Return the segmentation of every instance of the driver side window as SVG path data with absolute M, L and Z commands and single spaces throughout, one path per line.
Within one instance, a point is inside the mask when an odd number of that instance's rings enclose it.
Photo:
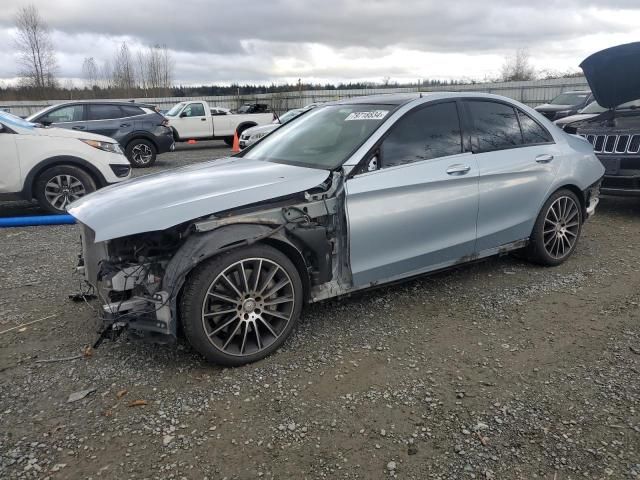
M 379 155 L 376 159 L 378 168 L 385 168 L 437 158 L 462 153 L 462 145 L 460 124 L 456 102 L 446 102 L 432 105 L 407 113 L 392 127 L 393 129 L 380 146 Z
M 205 111 L 203 105 L 199 103 L 192 103 L 187 106 L 183 111 L 184 117 L 200 117 L 205 116 Z
M 73 122 L 82 121 L 83 119 L 83 105 L 71 105 L 56 109 L 50 112 L 40 119 L 40 121 L 45 121 L 51 123 Z

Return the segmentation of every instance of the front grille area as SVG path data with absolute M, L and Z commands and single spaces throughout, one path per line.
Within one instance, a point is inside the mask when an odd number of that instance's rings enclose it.
M 605 194 L 608 189 L 635 191 L 640 190 L 640 179 L 638 178 L 619 177 L 613 176 L 605 176 L 602 183 L 601 188 Z
M 110 166 L 113 172 L 117 177 L 122 178 L 128 176 L 131 169 L 131 167 L 126 165 L 114 164 L 110 164 Z
M 640 150 L 640 135 L 631 135 L 625 134 L 619 135 L 581 134 L 581 136 L 587 139 L 594 147 L 594 152 L 599 153 L 614 154 L 612 153 L 623 154 L 637 154 Z

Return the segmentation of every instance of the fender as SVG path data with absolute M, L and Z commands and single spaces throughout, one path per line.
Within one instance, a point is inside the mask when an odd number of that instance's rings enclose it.
M 257 126 L 257 123 L 252 121 L 245 121 L 241 123 L 236 127 L 235 131 L 238 132 L 241 130 L 244 130 L 252 127 Z
M 230 224 L 205 233 L 191 235 L 177 251 L 167 265 L 162 282 L 162 290 L 169 293 L 169 299 L 173 323 L 168 327 L 175 336 L 177 329 L 177 309 L 179 294 L 189 273 L 200 263 L 224 251 L 252 243 L 267 237 L 277 249 L 277 243 L 286 244 L 286 252 L 296 266 L 300 272 L 304 286 L 308 286 L 309 279 L 306 271 L 300 271 L 302 267 L 306 266 L 303 255 L 298 247 L 289 240 L 284 233 L 282 228 L 276 225 L 254 224 Z M 299 258 L 291 258 L 293 252 Z
M 21 197 L 30 201 L 33 197 L 33 187 L 36 179 L 39 174 L 46 169 L 53 166 L 66 164 L 80 167 L 87 171 L 95 180 L 99 189 L 109 184 L 100 171 L 90 163 L 81 158 L 73 156 L 62 155 L 48 158 L 41 161 L 33 168 L 30 171 L 25 179 L 23 189 L 21 193 Z

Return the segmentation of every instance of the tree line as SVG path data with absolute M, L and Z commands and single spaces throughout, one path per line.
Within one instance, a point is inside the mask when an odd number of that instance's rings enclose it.
M 423 79 L 413 83 L 397 83 L 386 76 L 379 82 L 352 82 L 333 84 L 305 83 L 301 79 L 296 84 L 284 83 L 266 85 L 240 84 L 190 86 L 176 85 L 174 79 L 174 63 L 167 45 L 158 44 L 135 51 L 131 50 L 126 41 L 120 44 L 111 58 L 101 59 L 86 56 L 82 65 L 83 86 L 77 86 L 70 80 L 61 83 L 57 75 L 59 71 L 55 48 L 51 36 L 50 28 L 33 5 L 28 5 L 19 9 L 15 21 L 16 33 L 15 44 L 18 54 L 18 74 L 21 81 L 16 85 L 0 85 L 0 100 L 124 98 L 206 96 L 227 95 L 247 95 L 263 93 L 279 93 L 306 90 L 321 90 L 445 86 L 477 82 L 466 80 L 435 80 Z M 506 56 L 499 76 L 484 81 L 515 81 L 580 76 L 580 72 L 562 72 L 536 71 L 531 62 L 530 55 L 526 49 L 518 49 L 513 54 Z

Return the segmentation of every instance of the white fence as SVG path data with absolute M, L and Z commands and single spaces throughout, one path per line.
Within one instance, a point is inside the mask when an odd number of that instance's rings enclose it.
M 531 106 L 547 102 L 564 91 L 589 89 L 587 81 L 584 77 L 516 82 L 482 83 L 430 87 L 426 86 L 406 88 L 378 88 L 351 90 L 322 90 L 310 91 L 223 96 L 183 97 L 148 98 L 135 98 L 136 102 L 150 103 L 166 110 L 178 102 L 192 100 L 205 100 L 212 106 L 219 106 L 229 108 L 237 108 L 244 103 L 266 103 L 280 113 L 292 108 L 301 107 L 309 103 L 330 101 L 357 96 L 385 93 L 399 93 L 439 91 L 471 91 L 498 94 L 514 99 Z M 26 101 L 4 102 L 0 108 L 9 108 L 12 113 L 21 116 L 27 116 L 49 105 L 71 101 L 69 100 L 49 100 L 47 101 Z

